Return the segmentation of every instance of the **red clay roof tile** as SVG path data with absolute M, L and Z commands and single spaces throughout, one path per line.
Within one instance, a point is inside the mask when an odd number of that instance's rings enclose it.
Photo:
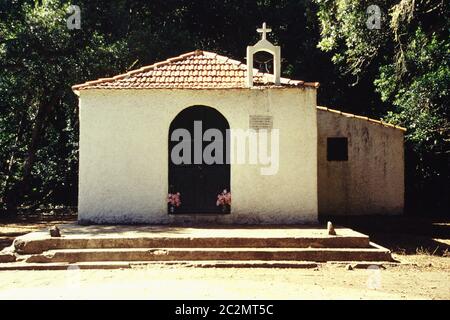
M 211 52 L 196 50 L 176 57 L 131 71 L 127 73 L 108 78 L 103 78 L 72 86 L 73 91 L 89 89 L 136 89 L 167 88 L 196 89 L 209 89 L 242 88 L 246 88 L 246 65 L 238 61 Z M 259 72 L 255 68 L 254 73 L 254 85 L 261 87 L 276 87 L 273 82 L 273 75 Z M 312 83 L 296 80 L 281 78 L 281 87 L 303 87 L 305 86 L 317 88 L 320 84 L 316 82 Z

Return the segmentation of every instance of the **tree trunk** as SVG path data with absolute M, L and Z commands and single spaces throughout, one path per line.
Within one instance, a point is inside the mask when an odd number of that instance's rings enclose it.
M 23 109 L 20 118 L 16 136 L 9 160 L 7 173 L 4 181 L 4 185 L 2 186 L 3 192 L 3 198 L 5 199 L 7 193 L 11 186 L 13 175 L 13 171 L 16 160 L 16 153 L 22 140 L 27 114 L 26 109 Z M 29 96 L 26 100 L 25 105 L 29 105 L 30 101 Z
M 28 146 L 28 151 L 24 163 L 22 175 L 21 179 L 14 184 L 9 190 L 6 190 L 6 197 L 5 202 L 8 215 L 16 215 L 18 207 L 21 203 L 25 194 L 28 190 L 31 176 L 31 172 L 36 159 L 36 153 L 39 147 L 40 139 L 43 135 L 45 131 L 45 125 L 54 103 L 57 101 L 58 97 L 54 97 L 49 101 L 42 102 L 39 106 L 37 114 L 35 119 L 30 142 Z

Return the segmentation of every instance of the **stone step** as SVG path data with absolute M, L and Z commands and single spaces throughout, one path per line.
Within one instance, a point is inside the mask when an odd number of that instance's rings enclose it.
M 0 263 L 16 262 L 16 257 L 13 251 L 7 250 L 10 248 L 8 248 L 1 251 L 0 252 Z
M 69 263 L 65 262 L 53 263 L 28 263 L 22 262 L 4 263 L 0 263 L 0 271 L 41 270 L 69 270 L 73 271 L 78 269 L 82 270 L 89 269 L 122 269 L 155 267 L 159 268 L 161 267 L 168 268 L 172 267 L 201 268 L 274 268 L 309 269 L 320 268 L 324 266 L 334 266 L 344 268 L 350 265 L 352 269 L 384 269 L 401 265 L 406 265 L 393 262 L 381 261 L 331 261 L 322 263 L 305 261 L 265 261 L 255 260 L 225 261 L 221 260 L 217 261 L 212 260 L 208 261 L 196 260 L 198 261 L 133 261 L 129 262 L 115 261 L 91 262 L 85 262 Z
M 63 262 L 49 263 L 30 263 L 20 262 L 6 263 L 0 264 L 0 271 L 40 270 L 66 270 L 89 269 L 124 269 L 131 268 L 130 262 L 114 262 L 94 262 L 68 263 Z
M 117 261 L 87 262 L 68 263 L 66 262 L 44 263 L 27 263 L 23 262 L 7 263 L 0 264 L 0 271 L 25 270 L 57 270 L 112 269 L 126 269 L 135 268 L 158 267 L 176 267 L 199 268 L 284 268 L 307 269 L 319 267 L 319 264 L 314 262 L 296 261 L 255 261 L 251 260 L 235 261 L 203 261 L 199 260 L 197 261 L 133 261 L 129 262 Z
M 371 243 L 371 248 L 138 248 L 100 249 L 71 249 L 51 250 L 29 256 L 25 261 L 28 263 L 46 263 L 63 262 L 72 263 L 79 262 L 122 261 L 173 261 L 220 260 L 234 261 L 249 260 L 276 261 L 313 261 L 317 262 L 334 261 L 392 261 L 390 251 L 377 245 Z
M 369 237 L 361 234 L 353 236 L 335 236 L 313 237 L 270 237 L 266 238 L 258 237 L 194 237 L 176 236 L 165 237 L 156 235 L 151 237 L 71 237 L 52 238 L 50 237 L 40 238 L 17 238 L 14 242 L 15 251 L 20 254 L 35 254 L 50 250 L 65 249 L 76 249 L 80 248 L 87 249 L 141 248 L 246 248 L 250 247 L 255 248 L 369 248 Z

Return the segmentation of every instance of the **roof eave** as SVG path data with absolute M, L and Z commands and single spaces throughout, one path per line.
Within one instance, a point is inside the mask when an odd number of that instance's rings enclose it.
M 381 125 L 385 127 L 388 127 L 400 130 L 404 132 L 408 131 L 407 130 L 406 128 L 379 120 L 373 119 L 368 117 L 356 115 L 357 114 L 348 113 L 326 107 L 320 106 L 316 106 L 317 110 L 326 111 L 333 113 L 350 118 L 353 118 L 361 120 L 365 120 L 372 123 Z

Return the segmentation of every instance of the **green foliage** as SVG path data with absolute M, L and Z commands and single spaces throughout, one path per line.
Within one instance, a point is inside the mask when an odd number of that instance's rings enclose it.
M 367 69 L 375 58 L 377 58 L 381 47 L 385 44 L 387 35 L 384 29 L 371 29 L 367 28 L 366 24 L 368 17 L 366 10 L 370 5 L 377 5 L 383 10 L 390 1 L 338 0 L 334 1 L 326 0 L 315 0 L 319 7 L 318 15 L 321 26 L 321 33 L 322 37 L 319 43 L 319 48 L 328 52 L 333 52 L 332 60 L 341 67 L 342 72 L 358 76 Z M 381 19 L 382 26 L 385 23 L 386 17 L 382 14 Z
M 407 69 L 406 73 L 402 76 L 400 82 L 397 76 L 395 64 L 381 66 L 380 78 L 376 80 L 376 85 L 384 100 L 391 101 L 395 109 L 387 114 L 386 119 L 392 122 L 404 125 L 410 129 L 407 133 L 406 137 L 416 152 L 428 152 L 445 153 L 450 152 L 449 138 L 450 130 L 448 101 L 450 78 L 450 43 L 446 41 L 439 41 L 435 35 L 428 37 L 418 28 L 413 40 L 405 47 L 405 58 Z
M 375 83 L 384 100 L 392 102 L 393 108 L 384 118 L 388 121 L 404 125 L 408 128 L 405 138 L 411 153 L 408 159 L 408 181 L 413 189 L 410 193 L 417 194 L 417 198 L 424 201 L 418 205 L 425 206 L 430 202 L 443 211 L 448 206 L 448 194 L 450 142 L 450 117 L 448 104 L 450 77 L 450 42 L 445 40 L 439 40 L 435 34 L 427 35 L 419 28 L 404 49 L 404 71 L 398 76 L 398 64 L 394 63 L 382 67 L 380 77 Z
M 4 3 L 1 12 L 0 33 L 1 44 L 0 55 L 0 105 L 1 109 L 0 126 L 0 144 L 2 151 L 0 155 L 0 170 L 1 176 L 0 193 L 5 197 L 9 192 L 13 195 L 22 192 L 24 197 L 19 201 L 24 205 L 30 205 L 40 201 L 56 204 L 75 204 L 77 179 L 77 156 L 78 122 L 76 108 L 77 101 L 70 88 L 71 84 L 82 82 L 85 78 L 94 78 L 107 73 L 112 73 L 120 67 L 127 49 L 124 41 L 109 41 L 105 35 L 95 32 L 90 34 L 81 30 L 69 30 L 66 25 L 67 12 L 69 4 L 53 0 L 40 1 L 28 1 L 21 4 L 14 2 Z M 25 179 L 28 181 L 26 190 L 19 190 L 16 185 Z M 27 174 L 26 163 L 31 164 L 31 172 Z

